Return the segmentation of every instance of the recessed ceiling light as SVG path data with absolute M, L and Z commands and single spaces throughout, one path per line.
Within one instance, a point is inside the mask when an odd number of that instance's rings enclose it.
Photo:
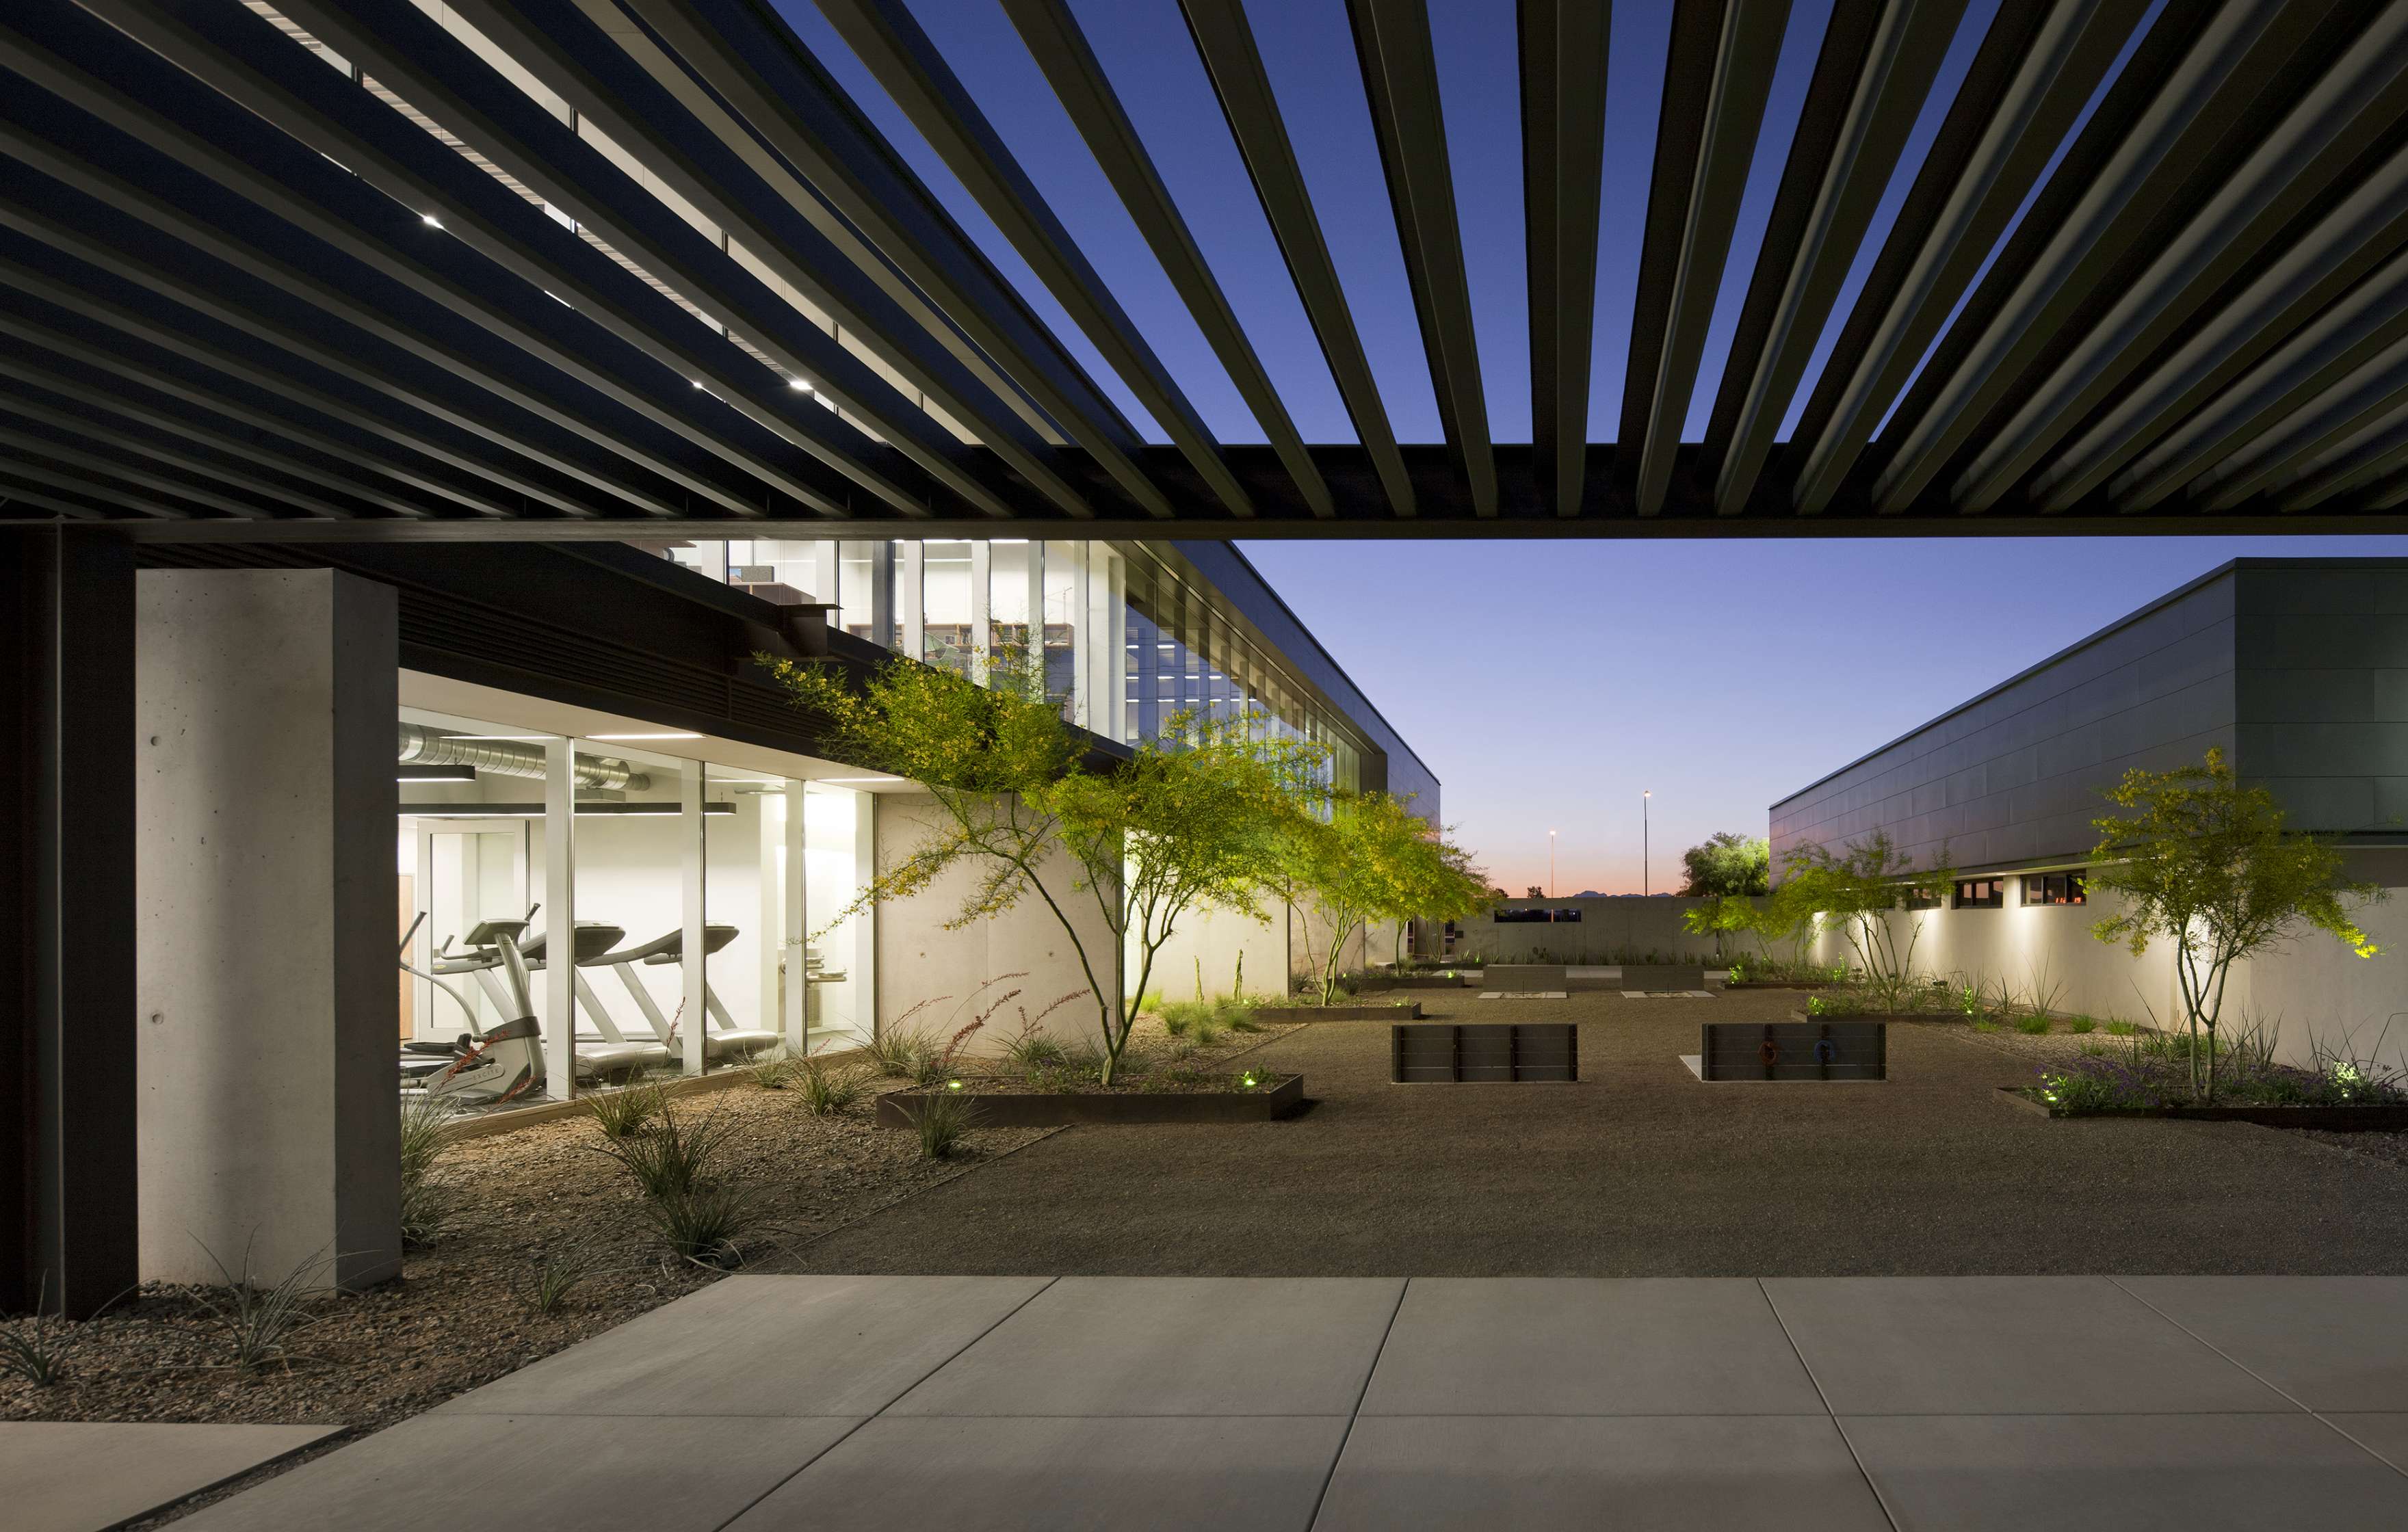
M 442 225 L 439 220 L 434 215 L 430 213 L 423 215 L 423 222 L 427 226 L 440 229 Z
M 790 388 L 794 390 L 808 393 L 811 391 L 811 385 L 800 379 L 790 379 L 789 383 Z

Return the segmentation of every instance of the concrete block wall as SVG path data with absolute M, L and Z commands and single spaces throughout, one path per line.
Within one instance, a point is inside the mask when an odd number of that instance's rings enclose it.
M 1015 988 L 1021 992 L 963 1045 L 969 1053 L 994 1053 L 1017 1034 L 1023 1007 L 1032 1017 L 1064 995 L 1091 990 L 1091 979 L 1081 964 L 1081 945 L 1096 969 L 1093 980 L 1110 990 L 1114 939 L 1093 894 L 1075 887 L 1077 865 L 1063 852 L 1039 870 L 1053 897 L 1071 912 L 1082 940 L 1075 945 L 1043 900 L 1028 893 L 1010 909 L 950 928 L 985 874 L 984 866 L 966 860 L 913 897 L 885 902 L 877 908 L 877 1005 L 880 1028 L 906 1025 L 931 1035 L 940 1046 L 1000 995 Z M 924 795 L 880 795 L 876 823 L 877 866 L 882 874 L 900 863 L 938 822 L 935 800 Z M 1039 1029 L 1066 1043 L 1087 1043 L 1098 1039 L 1093 998 L 1081 998 L 1054 1009 Z
M 1641 961 L 1651 952 L 1666 962 L 1692 955 L 1706 961 L 1713 952 L 1713 939 L 1691 935 L 1681 925 L 1686 912 L 1709 901 L 1671 896 L 1624 896 L 1503 899 L 1496 908 L 1507 910 L 1536 909 L 1579 910 L 1578 922 L 1498 922 L 1490 911 L 1459 923 L 1455 956 L 1466 963 L 1535 958 L 1543 952 L 1555 961 L 1576 964 L 1612 964 L 1626 956 Z

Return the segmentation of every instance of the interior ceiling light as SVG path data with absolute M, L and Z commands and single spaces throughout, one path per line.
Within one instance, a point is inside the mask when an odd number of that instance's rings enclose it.
M 437 819 L 536 819 L 547 817 L 545 806 L 538 803 L 466 802 L 401 804 L 398 810 L 400 817 Z M 673 817 L 682 813 L 682 805 L 673 801 L 583 801 L 577 803 L 573 811 L 578 817 L 616 816 Z M 732 815 L 737 809 L 732 799 L 704 801 L 699 811 L 707 815 Z

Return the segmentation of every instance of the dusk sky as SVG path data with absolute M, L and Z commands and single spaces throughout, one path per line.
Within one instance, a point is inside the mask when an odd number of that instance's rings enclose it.
M 1679 850 L 1718 828 L 1764 833 L 1769 804 L 2229 557 L 2243 554 L 2408 553 L 2408 538 L 2368 538 L 1246 543 L 1246 551 L 1438 774 L 1447 819 L 1509 890 L 1547 881 L 1547 828 L 1558 829 L 1556 890 L 1639 891 L 1641 790 L 1655 790 L 1655 886 L 1675 878 Z M 1353 432 L 1173 0 L 1073 0 L 1073 8 L 1308 441 L 1353 441 Z M 1342 0 L 1250 0 L 1248 9 L 1399 439 L 1436 441 L 1440 429 Z M 1216 435 L 1234 443 L 1264 439 L 995 0 L 912 0 L 912 10 Z M 1493 438 L 1530 439 L 1515 42 L 1511 0 L 1434 0 L 1430 7 Z M 1614 6 L 1590 437 L 1615 436 L 1670 0 L 1625 0 Z M 779 0 L 796 29 L 1152 440 L 1162 435 L 808 0 Z M 1685 434 L 1700 437 L 1830 3 L 1796 4 Z M 1839 306 L 1843 314 L 1997 7 L 1973 0 Z M 1796 395 L 1812 392 L 1821 351 Z

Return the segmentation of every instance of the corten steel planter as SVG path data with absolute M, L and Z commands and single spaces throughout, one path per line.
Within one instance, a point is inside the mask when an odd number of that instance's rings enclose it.
M 2052 1107 L 2025 1094 L 2025 1087 L 2000 1086 L 2000 1098 L 2011 1106 L 2034 1115 L 2059 1120 L 2158 1119 L 2212 1122 L 2238 1122 L 2276 1128 L 2313 1128 L 2332 1131 L 2408 1131 L 2408 1104 L 2368 1104 L 2326 1106 L 2180 1105 L 2067 1110 Z
M 914 1087 L 892 1092 L 878 1097 L 875 1119 L 881 1126 L 912 1126 L 922 1103 L 941 1095 L 968 1095 L 978 1107 L 972 1128 L 1047 1126 L 1081 1124 L 1198 1124 L 1264 1122 L 1286 1115 L 1303 1106 L 1303 1077 L 1298 1073 L 1260 1090 L 1153 1094 L 1092 1092 L 976 1094 Z
M 1451 978 L 1431 973 L 1372 978 L 1365 981 L 1364 988 L 1369 991 L 1459 989 L 1467 986 L 1469 981 L 1460 975 Z
M 1886 1080 L 1886 1018 L 1859 1017 L 1770 1023 L 1707 1023 L 1702 1024 L 1698 1076 L 1705 1081 L 1862 1081 Z
M 1423 1014 L 1420 1001 L 1364 1004 L 1342 1004 L 1326 1006 L 1304 1005 L 1259 1008 L 1253 1013 L 1257 1019 L 1302 1022 L 1324 1021 L 1378 1021 L 1420 1020 Z
M 1706 989 L 1706 969 L 1703 966 L 1627 964 L 1620 966 L 1621 978 L 1618 984 L 1610 986 L 1627 991 L 1659 992 L 1684 992 Z
M 1537 993 L 1564 992 L 1568 990 L 1567 966 L 1561 965 L 1511 964 L 1496 963 L 1483 966 L 1480 987 L 1484 990 L 1512 993 Z
M 1402 1024 L 1392 1027 L 1392 1083 L 1517 1082 L 1576 1082 L 1578 1079 L 1577 1025 L 1570 1023 L 1534 1024 Z

